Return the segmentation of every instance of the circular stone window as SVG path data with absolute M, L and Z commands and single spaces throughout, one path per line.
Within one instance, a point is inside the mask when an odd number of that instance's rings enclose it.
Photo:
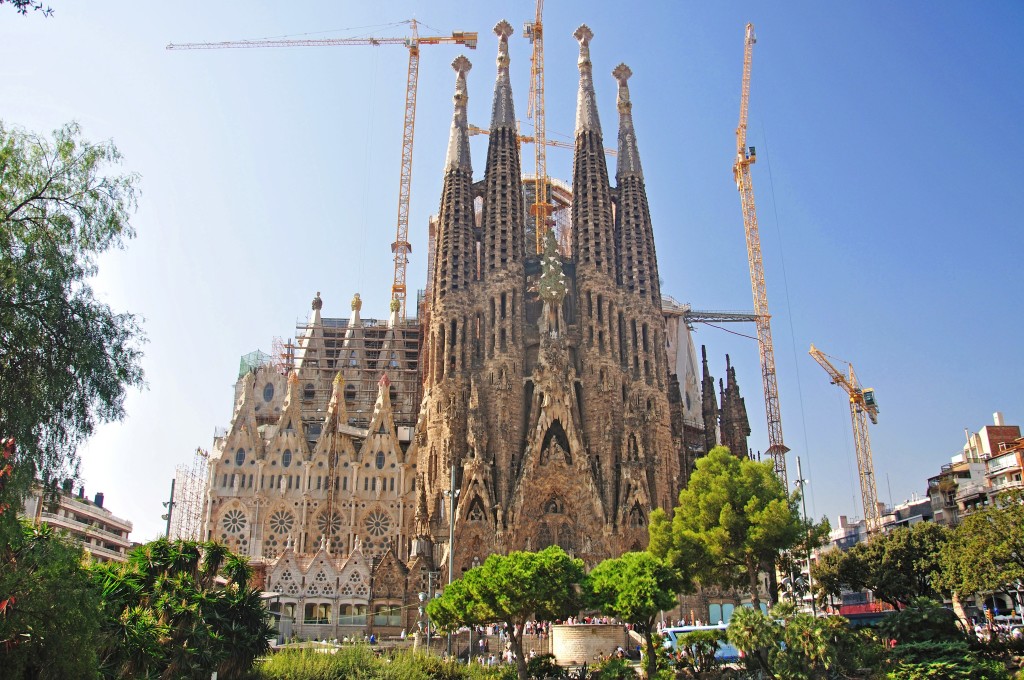
M 245 515 L 241 510 L 233 509 L 226 512 L 221 523 L 227 532 L 234 533 L 238 533 L 245 529 L 247 522 Z
M 364 525 L 368 533 L 373 536 L 378 537 L 385 535 L 390 531 L 391 525 L 391 517 L 385 512 L 378 509 L 370 512 L 366 517 L 364 521 Z
M 269 523 L 272 533 L 279 535 L 283 535 L 291 531 L 294 524 L 294 520 L 293 516 L 290 512 L 282 510 L 278 510 L 270 518 Z
M 268 382 L 265 386 L 263 390 L 263 398 L 265 402 L 269 402 L 273 400 L 274 395 L 275 391 L 273 383 Z

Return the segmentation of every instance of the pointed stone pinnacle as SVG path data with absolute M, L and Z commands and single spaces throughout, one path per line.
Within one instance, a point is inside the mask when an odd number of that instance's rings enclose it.
M 584 131 L 591 131 L 600 134 L 600 126 L 595 98 L 592 75 L 592 66 L 589 50 L 589 42 L 593 36 L 593 31 L 584 23 L 572 34 L 580 43 L 578 65 L 580 76 L 580 84 L 577 102 L 576 131 L 577 136 Z

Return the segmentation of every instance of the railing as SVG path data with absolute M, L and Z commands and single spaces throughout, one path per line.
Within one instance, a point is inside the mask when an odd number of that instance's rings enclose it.
M 42 519 L 58 526 L 64 526 L 77 529 L 88 535 L 94 534 L 112 539 L 124 544 L 127 548 L 130 544 L 130 540 L 120 533 L 116 533 L 106 530 L 95 525 L 89 524 L 48 512 L 41 512 L 40 515 Z

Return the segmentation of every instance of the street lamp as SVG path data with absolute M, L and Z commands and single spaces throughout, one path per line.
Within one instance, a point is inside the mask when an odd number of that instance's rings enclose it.
M 166 520 L 166 524 L 165 537 L 169 539 L 170 537 L 171 523 L 174 506 L 176 505 L 174 498 L 175 483 L 176 479 L 172 478 L 171 488 L 169 500 L 162 503 L 163 507 L 167 508 L 167 513 L 161 515 L 161 519 Z
M 811 554 L 810 537 L 811 529 L 808 525 L 808 540 L 806 557 L 808 573 L 807 587 L 811 597 L 812 614 L 816 617 L 816 604 L 813 589 L 813 580 L 811 574 Z M 794 483 L 799 487 L 801 495 L 802 510 L 804 522 L 807 522 L 806 498 L 805 487 L 808 482 L 802 476 L 801 461 L 799 455 L 797 458 L 797 472 L 798 478 Z
M 428 579 L 428 587 L 427 592 L 418 592 L 418 598 L 420 603 L 419 612 L 422 620 L 417 623 L 421 630 L 425 627 L 426 631 L 426 644 L 428 652 L 430 648 L 430 631 L 431 627 L 428 615 L 426 609 L 427 602 L 435 597 L 435 581 L 439 576 L 439 571 L 430 571 L 427 573 Z

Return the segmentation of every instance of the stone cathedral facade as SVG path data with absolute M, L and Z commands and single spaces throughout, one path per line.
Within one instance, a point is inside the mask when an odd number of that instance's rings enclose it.
M 285 360 L 242 367 L 231 426 L 217 437 L 210 457 L 204 534 L 250 556 L 263 575 L 265 589 L 281 594 L 276 606 L 300 634 L 336 637 L 351 629 L 415 629 L 417 594 L 447 580 L 450 558 L 456 578 L 491 554 L 559 545 L 591 567 L 604 559 L 646 546 L 650 513 L 657 507 L 671 512 L 696 458 L 721 438 L 746 451 L 746 413 L 731 366 L 719 409 L 705 356 L 702 377 L 677 302 L 662 297 L 650 212 L 632 118 L 628 66 L 617 66 L 618 156 L 613 179 L 607 168 L 590 55 L 591 29 L 578 28 L 579 73 L 568 253 L 548 231 L 541 254 L 527 236 L 527 214 L 509 70 L 509 23 L 497 25 L 498 54 L 487 155 L 482 179 L 474 179 L 467 117 L 469 60 L 456 58 L 454 109 L 426 293 L 417 320 L 401 320 L 395 303 L 388 321 L 363 320 L 357 294 L 348 319 L 324 317 L 318 292 L 309 321 L 288 346 Z

